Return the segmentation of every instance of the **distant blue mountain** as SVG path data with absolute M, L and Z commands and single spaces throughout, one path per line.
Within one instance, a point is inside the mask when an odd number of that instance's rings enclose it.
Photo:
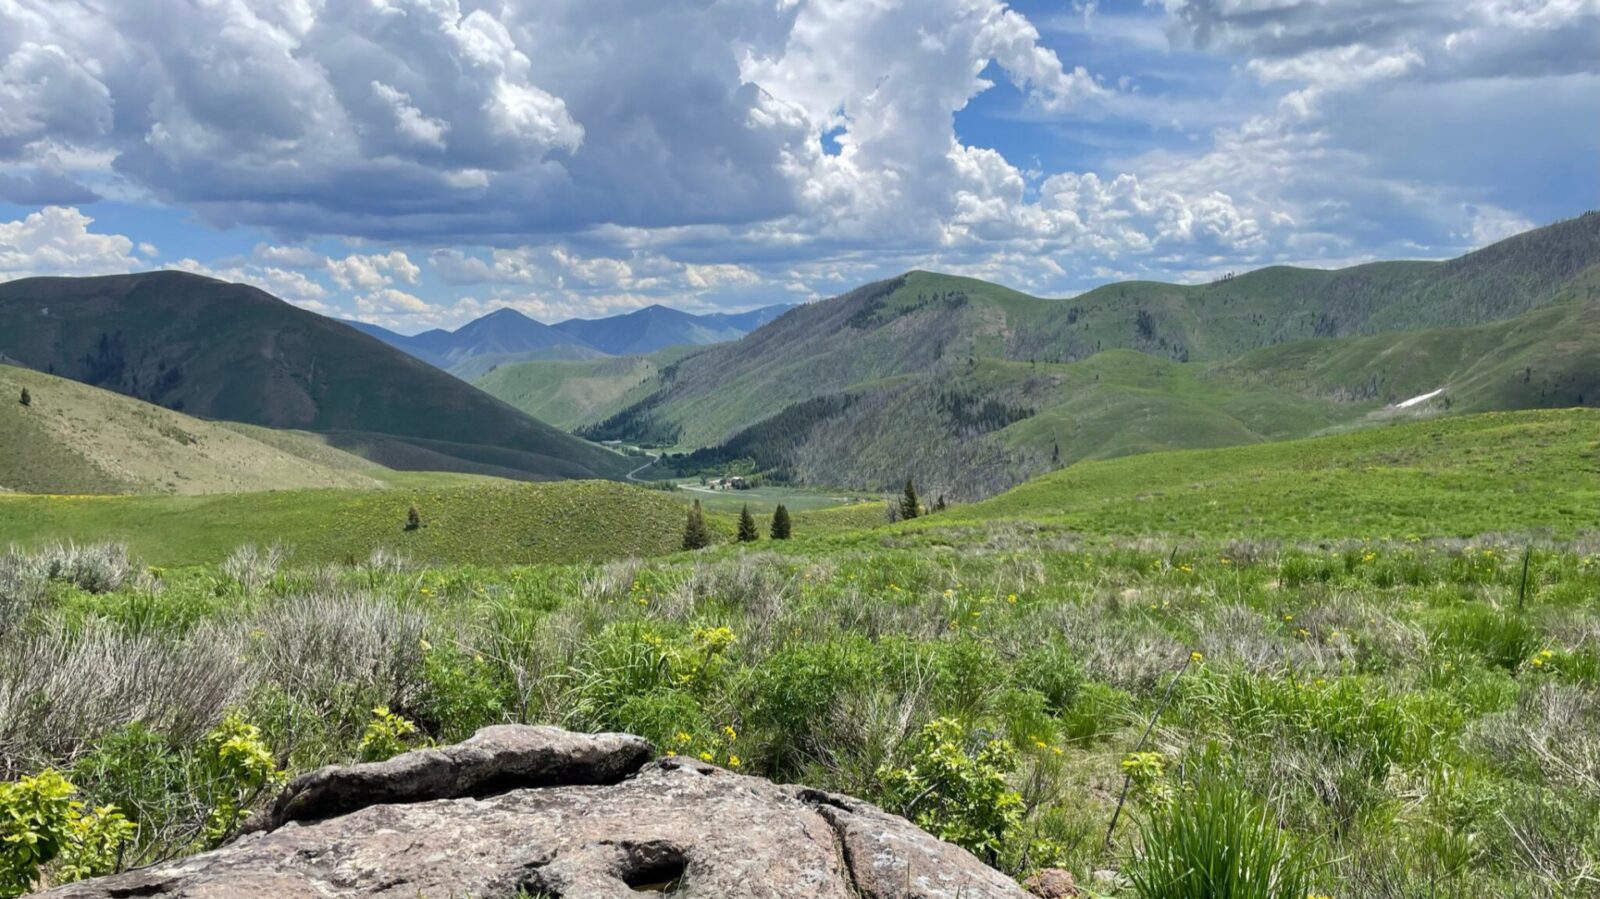
M 408 336 L 365 322 L 347 321 L 351 326 L 431 364 L 470 380 L 495 366 L 523 361 L 573 359 L 646 354 L 674 345 L 701 345 L 737 340 L 794 307 L 784 303 L 741 313 L 716 313 L 696 315 L 656 304 L 624 315 L 592 320 L 574 319 L 548 326 L 510 308 L 500 309 L 452 331 L 436 329 Z

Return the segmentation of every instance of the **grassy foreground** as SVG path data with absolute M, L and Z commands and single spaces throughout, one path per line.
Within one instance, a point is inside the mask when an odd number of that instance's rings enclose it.
M 1353 542 L 1321 547 L 1264 542 L 1076 540 L 997 523 L 964 535 L 959 550 L 886 545 L 867 535 L 829 548 L 800 541 L 783 554 L 726 549 L 653 561 L 523 567 L 417 567 L 395 558 L 289 570 L 268 554 L 241 551 L 220 566 L 154 572 L 131 567 L 114 550 L 0 557 L 0 778 L 58 771 L 98 815 L 81 818 L 46 880 L 134 865 L 211 846 L 288 774 L 460 738 L 490 722 L 523 721 L 646 734 L 661 750 L 692 754 L 730 768 L 859 794 L 903 814 L 1015 876 L 1048 864 L 1068 867 L 1098 895 L 1129 898 L 1593 896 L 1600 842 L 1600 545 L 1535 545 L 1488 542 Z M 0 806 L 56 782 L 45 774 L 0 796 Z M 1129 802 L 1108 843 L 1107 830 L 1125 786 Z M 1230 867 L 1255 871 L 1253 881 L 1221 881 Z

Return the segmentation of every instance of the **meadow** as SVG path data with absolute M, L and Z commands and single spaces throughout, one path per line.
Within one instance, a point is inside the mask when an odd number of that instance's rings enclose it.
M 733 543 L 732 510 L 709 509 L 713 548 L 677 553 L 690 494 L 599 481 L 512 485 L 461 476 L 392 475 L 389 489 L 156 497 L 0 496 L 0 644 L 0 840 L 29 850 L 0 853 L 0 895 L 201 850 L 226 839 L 285 778 L 327 763 L 381 758 L 509 721 L 642 733 L 658 747 L 742 771 L 862 795 L 1019 877 L 1049 865 L 1070 869 L 1090 895 L 1131 899 L 1586 897 L 1600 894 L 1600 425 L 1590 410 L 1418 420 L 1306 441 L 1078 463 L 990 500 L 887 525 L 883 502 L 795 511 L 795 540 Z
M 488 722 L 523 721 L 644 734 L 662 751 L 694 755 L 737 770 L 855 793 L 904 814 L 1012 874 L 1061 865 L 1101 896 L 1569 897 L 1595 895 L 1600 867 L 1600 540 L 1318 541 L 1080 537 L 1055 529 L 993 522 L 725 548 L 652 560 L 522 566 L 420 566 L 382 552 L 354 563 L 289 566 L 266 549 L 240 549 L 221 564 L 166 570 L 137 565 L 116 548 L 58 549 L 0 557 L 0 777 L 18 780 L 0 800 L 15 807 L 57 772 L 84 802 L 45 877 L 61 879 L 201 849 L 228 835 L 245 812 L 292 772 L 459 739 Z

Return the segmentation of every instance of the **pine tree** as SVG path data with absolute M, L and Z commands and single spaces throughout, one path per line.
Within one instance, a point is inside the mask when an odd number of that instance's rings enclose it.
M 755 521 L 746 503 L 742 508 L 738 525 L 737 538 L 740 543 L 756 542 L 759 538 L 759 533 Z
M 1051 463 L 1054 466 L 1060 466 L 1060 456 L 1059 443 L 1055 442 L 1053 445 Z
M 20 395 L 20 404 L 25 407 L 31 406 L 31 393 L 26 387 L 22 387 Z
M 710 535 L 705 522 L 703 510 L 699 500 L 695 500 L 689 512 L 683 537 L 682 546 L 683 550 L 697 550 L 710 545 Z
M 422 523 L 419 510 L 414 502 L 409 507 L 406 518 L 406 523 L 405 530 L 410 531 L 421 529 Z
M 771 540 L 787 540 L 791 538 L 792 528 L 791 520 L 788 511 L 784 505 L 779 504 L 774 512 L 770 530 Z
M 917 518 L 920 514 L 920 505 L 912 480 L 908 478 L 905 485 L 903 496 L 900 503 L 900 519 L 907 520 Z

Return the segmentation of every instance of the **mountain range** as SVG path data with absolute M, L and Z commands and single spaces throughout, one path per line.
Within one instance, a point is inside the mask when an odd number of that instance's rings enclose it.
M 1523 234 L 1447 262 L 1381 262 L 1335 271 L 1275 267 L 1195 286 L 1132 282 L 1108 285 L 1069 300 L 1041 299 L 977 280 L 918 271 L 798 308 L 738 341 L 714 346 L 611 383 L 614 393 L 588 396 L 586 413 L 561 420 L 582 436 L 661 446 L 674 453 L 661 472 L 715 470 L 737 461 L 794 482 L 879 490 L 912 476 L 955 498 L 983 496 L 1070 461 L 1162 449 L 1220 446 L 1313 435 L 1398 415 L 1600 404 L 1600 212 Z M 538 415 L 571 379 L 597 386 L 596 362 L 505 368 L 483 386 Z M 507 390 L 523 373 L 520 395 Z M 1389 408 L 1428 393 L 1428 400 Z
M 639 463 L 590 441 L 618 441 L 663 449 L 649 477 L 753 469 L 779 481 L 863 490 L 891 489 L 909 478 L 954 500 L 982 497 L 1071 462 L 1161 450 L 1249 444 L 1343 431 L 1395 418 L 1479 411 L 1600 405 L 1600 213 L 1589 213 L 1444 262 L 1379 262 L 1336 271 L 1273 267 L 1197 286 L 1127 281 L 1067 299 L 1042 299 L 980 280 L 916 271 L 807 305 L 701 317 L 655 306 L 611 319 L 545 325 L 506 309 L 457 329 L 404 337 L 327 319 L 249 287 L 177 272 L 86 278 L 35 278 L 0 284 L 0 362 L 87 384 L 40 382 L 56 417 L 17 418 L 8 452 L 35 460 L 0 473 L 0 487 L 49 486 L 203 492 L 221 484 L 265 484 L 307 458 L 292 483 L 334 485 L 386 476 L 374 467 L 487 474 L 524 479 L 623 478 Z M 102 447 L 64 477 L 38 460 L 71 452 L 74 442 Z M 165 408 L 118 404 L 92 387 Z M 216 451 L 172 455 L 168 433 L 181 445 Z
M 625 314 L 598 319 L 570 319 L 552 325 L 541 323 L 511 308 L 502 308 L 452 331 L 434 329 L 409 337 L 369 323 L 347 321 L 353 327 L 468 381 L 504 365 L 528 361 L 576 360 L 649 354 L 672 346 L 703 345 L 736 340 L 794 307 L 790 304 L 777 304 L 742 313 L 693 314 L 656 304 Z

